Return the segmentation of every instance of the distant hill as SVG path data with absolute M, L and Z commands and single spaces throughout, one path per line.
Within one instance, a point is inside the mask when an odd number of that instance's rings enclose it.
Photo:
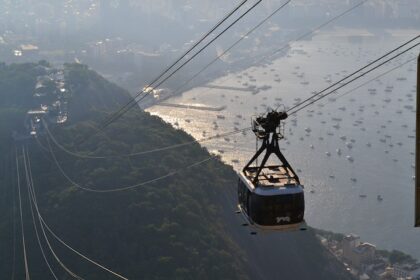
M 352 279 L 343 268 L 319 243 L 311 229 L 305 232 L 251 235 L 235 211 L 236 176 L 232 168 L 215 159 L 183 171 L 174 176 L 130 190 L 111 193 L 93 193 L 78 189 L 64 178 L 45 149 L 48 145 L 46 135 L 38 135 L 41 146 L 34 140 L 28 144 L 40 210 L 46 221 L 61 238 L 91 258 L 131 279 Z M 97 133 L 79 146 L 74 145 L 94 131 L 95 122 L 102 119 L 127 100 L 127 92 L 111 84 L 85 66 L 77 65 L 65 65 L 66 81 L 71 91 L 68 107 L 69 121 L 63 125 L 50 125 L 51 132 L 67 149 L 84 154 L 112 155 L 148 150 L 194 140 L 182 131 L 176 130 L 158 118 L 139 110 L 134 110 L 108 127 L 104 133 Z M 42 69 L 38 64 L 3 66 L 0 76 L 0 88 L 7 86 L 14 91 L 0 91 L 0 100 L 9 102 L 4 106 L 0 103 L 0 110 L 11 121 L 12 127 L 2 128 L 1 146 L 7 146 L 1 158 L 0 197 L 0 244 L 0 279 L 10 279 L 15 253 L 16 279 L 24 279 L 19 224 L 16 219 L 13 227 L 13 205 L 17 206 L 12 143 L 6 135 L 18 127 L 25 111 L 36 104 L 31 103 L 31 89 L 36 80 L 36 69 Z M 85 186 L 105 189 L 116 186 L 124 186 L 144 182 L 205 159 L 211 155 L 197 143 L 175 149 L 129 158 L 115 158 L 104 160 L 88 160 L 71 156 L 54 146 L 54 151 L 63 169 L 72 179 Z M 30 215 L 26 190 L 23 187 L 23 213 L 31 279 L 53 279 L 48 273 L 36 242 Z M 66 265 L 85 279 L 117 279 L 73 255 L 55 241 L 52 246 Z M 49 256 L 59 279 L 72 279 Z M 17 245 L 13 250 L 14 238 Z M 17 112 L 8 113 L 11 108 Z

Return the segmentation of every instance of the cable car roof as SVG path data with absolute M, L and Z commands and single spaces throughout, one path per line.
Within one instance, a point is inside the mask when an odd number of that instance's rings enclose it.
M 240 172 L 239 175 L 240 179 L 249 187 L 249 189 L 257 194 L 262 195 L 291 194 L 300 193 L 303 191 L 303 187 L 300 185 L 296 179 L 288 169 L 282 166 L 277 165 L 275 166 L 268 166 L 264 168 L 258 177 L 257 185 L 253 184 L 252 181 L 255 177 L 258 167 L 251 167 L 247 168 L 244 172 Z

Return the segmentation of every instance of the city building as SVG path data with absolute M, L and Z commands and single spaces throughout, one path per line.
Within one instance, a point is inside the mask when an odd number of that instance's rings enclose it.
M 360 243 L 360 237 L 356 235 L 351 234 L 344 237 L 342 241 L 343 255 L 343 259 L 351 265 L 355 267 L 359 268 L 363 265 L 372 261 L 375 259 L 376 246 L 369 243 Z

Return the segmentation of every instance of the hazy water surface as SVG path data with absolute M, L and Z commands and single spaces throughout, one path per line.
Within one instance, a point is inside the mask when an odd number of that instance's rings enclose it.
M 362 240 L 376 244 L 379 248 L 400 249 L 420 259 L 420 229 L 413 228 L 414 214 L 414 176 L 415 94 L 416 67 L 414 61 L 381 78 L 349 94 L 334 100 L 328 98 L 302 111 L 296 116 L 290 117 L 286 123 L 286 138 L 281 145 L 288 160 L 298 172 L 306 189 L 306 220 L 312 226 L 337 232 L 359 234 Z M 418 34 L 420 30 L 389 31 L 388 35 L 378 36 L 365 31 L 347 31 L 320 33 L 310 41 L 294 43 L 288 54 L 274 61 L 270 65 L 254 67 L 213 81 L 211 85 L 245 88 L 250 85 L 271 87 L 256 94 L 243 90 L 224 90 L 202 87 L 191 90 L 178 97 L 171 98 L 168 102 L 180 104 L 192 104 L 218 107 L 225 104 L 227 109 L 218 112 L 157 106 L 150 107 L 148 111 L 185 130 L 196 138 L 200 138 L 230 131 L 250 125 L 250 116 L 265 112 L 268 106 L 277 107 L 280 103 L 290 107 L 295 102 L 310 96 L 311 92 L 321 90 L 342 77 Z M 255 137 L 251 132 L 202 143 L 211 151 L 223 150 L 222 158 L 237 169 L 244 165 L 255 150 Z M 342 89 L 335 97 L 416 56 L 418 49 L 389 64 L 365 78 Z M 350 155 L 355 161 L 347 160 Z M 382 197 L 382 202 L 377 199 L 378 195 Z

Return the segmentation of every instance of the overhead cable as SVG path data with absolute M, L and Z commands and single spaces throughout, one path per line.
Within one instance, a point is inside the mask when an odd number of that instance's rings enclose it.
M 208 37 L 217 29 L 236 12 L 249 0 L 244 0 L 238 4 L 235 8 L 226 15 L 213 27 L 197 41 L 185 52 L 160 74 L 147 85 L 147 87 L 153 87 L 156 82 L 160 79 L 167 73 L 177 64 L 191 52 Z M 134 99 L 129 101 L 129 102 L 120 109 L 121 110 L 130 105 L 140 94 L 145 93 L 146 93 L 144 89 L 139 93 L 138 93 Z
M 24 260 L 25 276 L 25 280 L 30 280 L 30 277 L 28 264 L 26 247 L 25 236 L 25 232 L 23 222 L 22 204 L 21 193 L 20 175 L 18 157 L 17 149 L 15 149 L 16 162 L 17 182 L 18 191 L 19 205 L 20 218 L 21 232 L 22 239 L 23 253 Z
M 208 42 L 200 49 L 193 55 L 184 62 L 156 85 L 153 87 L 156 88 L 161 85 L 165 82 L 202 52 L 210 45 L 235 25 L 262 2 L 262 0 L 259 0 L 249 8 L 230 24 L 218 34 Z M 102 130 L 118 119 L 132 108 L 137 105 L 137 98 L 144 92 L 140 92 L 135 98 L 131 100 L 131 104 L 129 106 L 113 115 L 110 120 L 100 127 L 100 130 Z M 146 93 L 141 99 L 148 95 Z
M 287 48 L 291 42 L 296 42 L 305 38 L 313 34 L 326 26 L 332 22 L 338 19 L 351 12 L 369 0 L 363 0 L 350 8 L 326 21 L 315 28 L 286 43 L 280 48 L 276 50 L 269 56 L 264 56 L 261 60 L 253 64 L 257 64 L 262 62 L 266 59 L 283 50 Z M 182 88 L 194 79 L 222 57 L 224 55 L 247 36 L 260 26 L 270 18 L 284 6 L 281 6 L 255 27 L 251 29 L 249 34 L 244 34 L 239 40 L 229 47 L 226 51 L 211 62 L 202 69 L 189 80 L 174 92 L 179 93 Z M 154 149 L 149 151 L 139 152 L 120 156 L 135 156 L 168 150 L 176 148 L 190 145 L 194 143 L 199 143 L 221 137 L 226 136 L 222 134 L 223 135 L 218 136 L 218 135 L 197 140 L 180 144 L 171 145 L 166 147 Z M 73 152 L 66 149 L 56 141 L 52 134 L 48 131 L 46 131 L 50 134 L 51 138 L 56 145 L 67 153 L 81 158 L 102 159 L 106 158 L 119 157 L 119 156 L 91 156 Z M 234 133 L 234 134 L 252 129 L 249 127 L 238 130 L 226 134 Z M 137 101 L 140 102 L 147 94 Z
M 420 45 L 420 43 L 418 43 L 384 61 L 374 67 L 344 83 L 342 83 L 343 80 L 347 80 L 348 78 L 357 74 L 357 71 L 349 75 L 343 79 L 333 84 L 333 86 L 340 85 L 338 88 L 335 88 L 326 93 L 322 94 L 326 89 L 303 101 L 297 104 L 291 108 L 287 110 L 288 115 L 292 115 L 296 113 L 313 104 L 338 90 L 351 83 L 359 79 L 369 73 L 375 70 L 389 62 L 402 55 L 406 53 L 416 47 Z M 391 51 L 384 56 L 380 58 L 382 58 L 399 49 L 406 45 L 406 43 Z M 373 63 L 370 63 L 366 66 L 362 67 L 359 71 L 367 67 Z M 420 35 L 414 38 L 420 38 Z M 327 88 L 331 89 L 331 86 Z M 377 59 L 375 62 L 379 61 Z M 313 98 L 318 96 L 318 98 Z
M 107 193 L 123 191 L 129 190 L 141 187 L 164 179 L 176 175 L 181 172 L 185 170 L 190 169 L 197 166 L 209 161 L 217 156 L 211 156 L 202 160 L 189 165 L 178 169 L 168 173 L 162 176 L 140 183 L 134 184 L 129 186 L 115 187 L 103 189 L 101 188 L 92 188 L 84 186 L 76 182 L 69 177 L 63 169 L 56 157 L 53 151 L 50 143 L 47 137 L 48 148 L 49 147 L 51 155 L 53 159 L 61 174 L 75 187 L 85 191 L 100 193 Z
M 45 221 L 42 216 L 39 210 L 37 202 L 36 195 L 34 188 L 32 188 L 32 197 L 36 211 L 40 220 L 40 222 L 54 238 L 67 248 L 82 258 L 100 268 L 105 271 L 109 272 L 110 273 L 118 278 L 125 280 L 128 280 L 128 278 L 124 277 L 100 264 L 89 258 L 72 247 L 65 242 L 53 231 L 51 229 Z M 30 161 L 30 158 L 28 153 L 28 161 Z M 33 181 L 32 177 L 30 181 Z
M 15 180 L 14 170 L 13 165 L 14 167 L 13 153 L 10 153 L 9 158 L 10 156 L 10 173 L 12 180 L 12 209 L 13 237 L 13 252 L 12 259 L 11 276 L 11 280 L 15 280 L 16 264 L 16 235 L 16 192 L 15 188 L 16 184 L 16 178 Z
M 402 48 L 416 40 L 420 38 L 420 35 L 418 35 L 403 44 L 402 44 L 369 63 L 366 65 L 358 69 L 345 77 L 334 83 L 328 87 L 317 93 L 307 98 L 295 105 L 290 108 L 289 108 L 287 112 L 294 111 L 294 109 L 298 108 L 299 107 L 303 104 L 310 101 L 315 97 L 322 94 L 338 85 L 355 75 L 368 68 L 374 64 L 380 61 L 386 57 Z M 410 50 L 420 44 L 418 43 L 402 53 L 388 60 L 384 63 L 381 63 L 379 66 L 372 69 L 366 72 L 359 76 L 360 77 L 361 77 L 370 72 L 376 69 L 386 63 L 390 61 L 409 50 Z
M 31 163 L 29 157 L 29 153 L 30 152 L 26 151 L 28 166 L 29 173 L 31 180 L 32 184 L 30 196 L 31 198 L 36 211 L 42 233 L 45 241 L 49 250 L 54 258 L 57 262 L 69 275 L 75 279 L 80 280 L 86 280 L 81 277 L 69 269 L 64 263 L 58 256 L 53 248 L 45 231 L 45 229 L 39 218 L 39 214 L 38 204 L 35 193 L 33 187 L 33 183 L 32 172 Z
M 343 97 L 352 93 L 357 90 L 374 81 L 382 77 L 387 75 L 392 72 L 402 67 L 411 62 L 415 61 L 418 58 L 414 57 L 394 67 L 371 79 L 348 91 L 342 94 L 338 94 L 340 95 L 335 99 L 337 100 Z
M 47 125 L 44 125 L 46 131 L 48 135 L 54 144 L 60 149 L 70 155 L 81 158 L 88 159 L 105 159 L 127 157 L 133 157 L 140 156 L 173 149 L 187 146 L 191 145 L 195 143 L 200 143 L 210 141 L 216 139 L 229 136 L 243 132 L 249 130 L 249 127 L 244 128 L 231 131 L 226 133 L 218 134 L 212 136 L 186 142 L 172 145 L 160 148 L 151 149 L 151 150 L 123 154 L 104 156 L 94 156 L 96 155 L 77 153 L 69 150 L 59 143 L 52 133 L 49 130 Z
M 43 248 L 38 230 L 33 209 L 33 205 L 30 192 L 31 190 L 31 186 L 33 183 L 30 178 L 28 171 L 28 167 L 27 163 L 26 154 L 24 150 L 23 158 L 24 162 L 24 166 L 26 178 L 28 194 L 30 210 L 32 218 L 34 228 L 36 236 L 37 242 L 41 251 L 44 261 L 46 264 L 50 272 L 54 279 L 58 280 L 58 279 L 51 266 L 47 258 Z
M 252 33 L 277 13 L 286 5 L 291 1 L 288 1 L 272 13 L 247 33 L 241 36 L 242 37 L 233 44 L 225 51 L 219 55 L 179 87 L 175 91 L 174 95 L 175 95 L 181 92 L 183 88 L 200 75 L 211 66 L 218 61 L 220 61 L 220 58 L 227 54 L 227 53 L 244 39 Z M 267 56 L 263 56 L 261 59 L 251 65 L 257 65 L 261 63 L 269 58 L 282 51 L 289 47 L 290 43 L 293 42 L 299 41 L 313 34 L 330 23 L 347 14 L 354 10 L 369 0 L 363 0 L 340 14 L 339 14 L 313 29 L 303 34 L 296 38 L 285 43 L 281 48 L 277 49 L 272 53 Z M 225 78 L 228 79 L 229 77 Z

